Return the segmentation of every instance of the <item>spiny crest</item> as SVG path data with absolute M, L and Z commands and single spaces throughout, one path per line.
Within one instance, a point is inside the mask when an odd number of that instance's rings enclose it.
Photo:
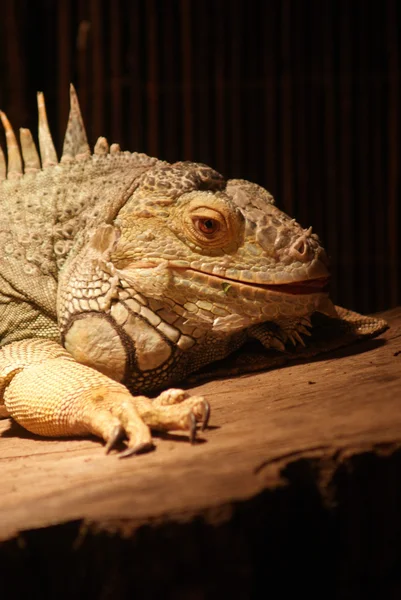
M 64 140 L 63 153 L 61 160 L 63 162 L 68 162 L 75 159 L 80 160 L 88 158 L 91 154 L 81 113 L 76 93 L 74 88 L 71 84 L 70 89 L 70 110 L 67 128 Z
M 59 162 L 52 138 L 48 122 L 43 92 L 38 92 L 37 97 L 39 119 L 38 124 L 38 131 L 40 158 L 34 141 L 31 132 L 24 128 L 20 128 L 20 146 L 19 146 L 12 127 L 5 113 L 0 110 L 0 117 L 6 135 L 7 155 L 7 161 L 0 146 L 0 181 L 6 179 L 14 179 L 22 177 L 24 173 L 33 173 L 55 165 Z M 91 154 L 75 88 L 71 83 L 70 90 L 70 112 L 63 147 L 63 152 L 60 162 L 65 163 L 89 159 Z M 100 137 L 95 145 L 94 154 L 99 155 L 113 154 L 120 152 L 119 144 L 112 144 L 110 148 L 106 138 Z
M 7 170 L 8 178 L 11 179 L 16 178 L 22 175 L 22 161 L 17 141 L 14 132 L 8 119 L 4 112 L 0 112 L 0 117 L 5 131 L 8 157 L 8 172 Z M 4 162 L 4 155 L 3 160 Z

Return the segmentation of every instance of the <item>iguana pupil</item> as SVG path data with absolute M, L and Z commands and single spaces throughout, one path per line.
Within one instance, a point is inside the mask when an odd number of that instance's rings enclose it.
M 218 230 L 219 226 L 218 222 L 214 220 L 209 218 L 210 219 L 200 219 L 199 222 L 199 228 L 200 228 L 202 232 L 210 234 L 210 233 L 214 233 Z

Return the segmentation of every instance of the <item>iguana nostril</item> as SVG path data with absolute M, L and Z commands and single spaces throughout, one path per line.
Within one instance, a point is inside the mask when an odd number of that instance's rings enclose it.
M 295 258 L 304 261 L 309 259 L 310 253 L 310 246 L 308 242 L 304 236 L 300 237 L 292 246 L 290 250 L 290 254 Z

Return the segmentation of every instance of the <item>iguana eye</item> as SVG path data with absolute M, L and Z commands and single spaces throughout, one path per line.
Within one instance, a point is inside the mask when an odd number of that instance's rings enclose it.
M 230 251 L 241 243 L 242 234 L 244 227 L 244 220 L 239 210 L 235 209 L 224 195 L 213 194 L 209 192 L 197 191 L 181 195 L 181 202 L 177 204 L 177 208 L 172 215 L 171 224 L 179 237 L 189 244 L 194 246 L 197 252 L 203 253 Z
M 197 228 L 203 233 L 209 235 L 214 234 L 219 231 L 220 227 L 220 223 L 216 220 L 211 218 L 198 218 L 194 219 L 194 223 Z

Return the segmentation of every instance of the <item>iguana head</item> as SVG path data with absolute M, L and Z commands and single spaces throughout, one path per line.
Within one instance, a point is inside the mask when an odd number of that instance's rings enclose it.
M 206 364 L 219 356 L 209 348 L 251 326 L 268 321 L 275 323 L 311 315 L 327 302 L 328 267 L 326 255 L 316 236 L 279 210 L 268 192 L 256 185 L 242 180 L 226 180 L 211 168 L 196 163 L 177 163 L 172 165 L 160 164 L 150 168 L 137 179 L 135 188 L 110 223 L 96 226 L 89 230 L 80 251 L 70 257 L 60 275 L 59 298 L 59 319 L 66 347 L 77 359 L 141 389 L 151 380 L 151 386 L 159 387 L 177 362 L 177 351 L 191 351 L 194 363 Z M 183 375 L 194 368 L 187 365 Z
M 178 163 L 151 169 L 142 176 L 134 193 L 119 213 L 114 222 L 118 235 L 109 258 L 119 275 L 145 296 L 161 300 L 167 296 L 185 308 L 187 317 L 207 329 L 231 331 L 257 322 L 312 314 L 327 295 L 328 269 L 326 255 L 316 235 L 309 229 L 305 229 L 277 208 L 271 195 L 258 185 L 242 180 L 226 180 L 208 166 L 192 163 Z

